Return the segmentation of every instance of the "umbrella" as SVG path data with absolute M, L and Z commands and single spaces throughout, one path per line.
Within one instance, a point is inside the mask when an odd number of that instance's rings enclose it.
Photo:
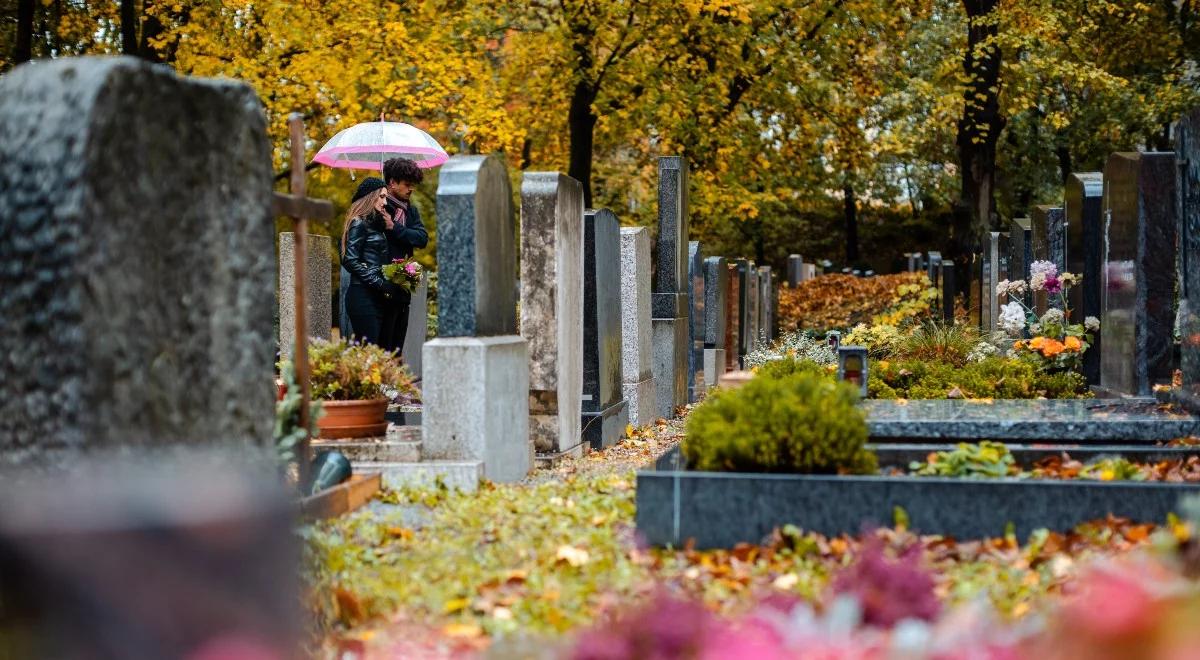
M 393 157 L 405 157 L 415 161 L 419 168 L 431 168 L 443 164 L 449 157 L 445 150 L 428 133 L 407 123 L 379 121 L 358 124 L 339 132 L 322 147 L 314 158 L 314 162 L 335 168 L 381 170 L 384 160 Z

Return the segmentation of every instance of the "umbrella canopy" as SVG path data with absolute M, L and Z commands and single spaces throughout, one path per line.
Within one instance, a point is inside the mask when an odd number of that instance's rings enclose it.
M 443 164 L 449 157 L 445 150 L 426 132 L 407 123 L 379 121 L 362 123 L 340 131 L 321 148 L 314 158 L 315 162 L 334 168 L 381 170 L 384 161 L 393 157 L 403 157 L 411 159 L 421 168 L 431 168 Z

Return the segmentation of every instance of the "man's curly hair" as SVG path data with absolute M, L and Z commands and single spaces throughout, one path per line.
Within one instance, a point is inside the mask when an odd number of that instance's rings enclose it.
M 415 185 L 420 184 L 423 180 L 423 172 L 414 161 L 406 158 L 399 157 L 386 160 L 383 167 L 384 180 L 389 183 L 396 181 L 409 183 Z

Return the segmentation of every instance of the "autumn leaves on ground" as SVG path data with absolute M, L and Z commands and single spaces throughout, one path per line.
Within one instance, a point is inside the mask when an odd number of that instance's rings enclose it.
M 762 602 L 778 596 L 816 602 L 824 601 L 831 578 L 855 560 L 864 544 L 863 538 L 827 538 L 792 528 L 779 529 L 763 546 L 743 545 L 726 552 L 643 548 L 634 530 L 635 469 L 679 442 L 681 422 L 655 424 L 613 447 L 534 476 L 522 485 L 485 485 L 478 494 L 459 494 L 436 490 L 392 493 L 368 510 L 308 528 L 310 604 L 319 626 L 319 643 L 326 653 L 363 648 L 398 657 L 445 657 L 489 648 L 498 639 L 500 657 L 549 657 L 570 647 L 574 633 L 632 610 L 663 592 L 696 599 L 715 612 L 732 616 L 745 614 Z M 898 526 L 873 533 L 896 551 L 918 545 L 922 561 L 935 571 L 937 597 L 949 605 L 984 597 L 1008 617 L 1021 618 L 1041 610 L 1073 577 L 1081 559 L 1122 553 L 1147 543 L 1152 527 L 1113 520 L 1087 526 L 1070 535 L 1041 532 L 1028 539 L 1005 538 L 959 543 L 940 537 L 918 537 Z

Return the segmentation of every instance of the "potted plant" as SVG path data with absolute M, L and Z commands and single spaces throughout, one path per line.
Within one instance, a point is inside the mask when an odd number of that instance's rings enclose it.
M 408 372 L 395 354 L 373 344 L 339 341 L 313 340 L 309 347 L 309 354 L 312 397 L 322 402 L 323 416 L 317 421 L 321 438 L 332 439 L 374 437 L 385 435 L 387 427 L 386 414 L 390 394 L 398 393 L 416 395 L 416 389 Z

